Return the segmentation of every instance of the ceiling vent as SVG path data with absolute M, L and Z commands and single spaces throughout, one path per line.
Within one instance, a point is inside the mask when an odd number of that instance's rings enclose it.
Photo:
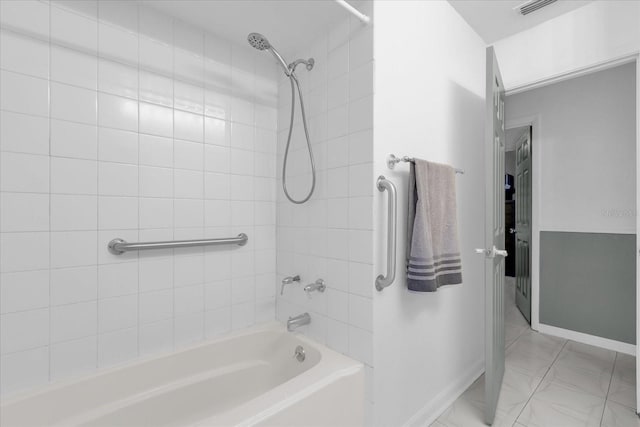
M 515 8 L 521 15 L 527 15 L 540 9 L 551 4 L 556 2 L 558 0 L 531 0 L 520 5 Z

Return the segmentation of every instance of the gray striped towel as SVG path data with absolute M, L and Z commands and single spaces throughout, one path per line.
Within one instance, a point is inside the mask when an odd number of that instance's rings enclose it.
M 462 270 L 458 239 L 455 182 L 455 169 L 450 166 L 416 159 L 410 166 L 407 250 L 407 282 L 409 290 L 423 292 L 434 292 L 442 285 L 462 284 Z

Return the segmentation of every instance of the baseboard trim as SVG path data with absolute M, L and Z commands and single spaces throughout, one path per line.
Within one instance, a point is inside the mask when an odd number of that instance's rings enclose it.
M 636 347 L 635 345 L 596 336 L 566 329 L 544 324 L 538 324 L 538 332 L 587 344 L 635 356 L 636 352 Z
M 411 417 L 408 421 L 403 424 L 403 427 L 422 427 L 431 425 L 462 393 L 468 389 L 470 385 L 484 373 L 485 368 L 483 360 L 473 365 L 470 369 L 466 370 L 462 376 L 453 382 Z

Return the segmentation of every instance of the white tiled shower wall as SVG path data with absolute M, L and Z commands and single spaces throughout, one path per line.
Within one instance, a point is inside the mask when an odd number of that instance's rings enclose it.
M 271 57 L 261 55 L 240 40 L 237 45 L 193 29 L 134 2 L 105 1 L 64 2 L 2 1 L 0 10 L 1 158 L 1 218 L 0 279 L 1 391 L 5 393 L 89 371 L 137 357 L 170 350 L 231 330 L 274 318 L 276 177 L 277 72 Z M 130 241 L 168 240 L 236 235 L 242 231 L 250 237 L 246 247 L 154 251 L 116 256 L 107 253 L 107 242 L 117 236 Z
M 331 348 L 364 362 L 366 366 L 368 414 L 372 403 L 371 378 L 373 373 L 372 314 L 372 295 L 374 287 L 372 228 L 374 182 L 372 165 L 373 133 L 373 29 L 356 19 L 348 18 L 327 30 L 326 35 L 312 44 L 285 55 L 290 60 L 313 57 L 316 61 L 313 70 L 308 71 L 301 65 L 297 72 L 303 89 L 317 171 L 316 189 L 310 201 L 299 206 L 286 200 L 280 180 L 290 117 L 290 87 L 288 79 L 280 79 L 278 110 L 278 157 L 277 266 L 278 280 L 297 274 L 301 276 L 301 283 L 286 286 L 281 297 L 278 293 L 277 318 L 283 322 L 290 317 L 309 311 L 312 320 L 310 325 L 300 330 Z M 294 198 L 301 199 L 307 194 L 310 184 L 310 165 L 299 111 L 296 111 L 296 121 L 288 167 L 288 187 Z M 314 292 L 307 296 L 302 288 L 320 278 L 324 279 L 327 286 L 325 293 Z M 359 7 L 363 13 L 372 14 L 372 2 L 363 2 Z

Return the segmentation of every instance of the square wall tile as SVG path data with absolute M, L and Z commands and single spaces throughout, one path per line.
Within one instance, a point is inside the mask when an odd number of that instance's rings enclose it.
M 106 332 L 124 329 L 135 326 L 137 321 L 138 313 L 138 295 L 128 295 L 119 297 L 105 298 L 101 298 L 98 302 L 98 330 L 101 334 Z
M 139 59 L 140 63 L 140 67 L 150 71 L 158 72 L 164 74 L 171 75 L 173 71 L 173 50 L 171 46 L 155 39 L 148 38 L 144 36 L 140 36 L 139 42 L 140 44 L 140 55 Z
M 91 336 L 81 339 L 59 343 L 51 346 L 50 352 L 51 364 L 51 378 L 54 380 L 81 375 L 90 372 L 96 368 L 97 356 L 97 336 Z
M 97 193 L 98 183 L 98 165 L 96 161 L 53 157 L 51 159 L 51 192 L 58 194 L 84 194 L 89 195 Z
M 7 232 L 32 231 L 47 231 L 49 228 L 49 194 L 7 193 L 0 193 L 0 232 Z
M 138 131 L 138 103 L 134 100 L 118 96 L 100 93 L 98 98 L 99 112 L 99 122 L 100 126 L 108 127 L 136 132 Z M 143 108 L 140 106 L 140 114 L 142 115 Z
M 98 36 L 98 25 L 96 21 L 72 12 L 53 6 L 51 9 L 51 41 L 55 43 L 71 47 L 75 49 L 85 49 L 91 52 L 97 52 Z
M 174 273 L 173 262 L 171 262 L 166 259 L 146 259 L 139 262 L 139 286 L 140 292 L 146 292 L 172 288 L 173 284 L 173 279 Z
M 67 231 L 63 232 L 51 232 L 51 268 L 59 268 L 95 265 L 97 258 L 97 235 L 95 231 Z
M 0 120 L 2 123 L 0 130 L 0 150 L 5 151 L 45 155 L 49 155 L 49 121 L 47 118 L 9 112 L 7 111 L 0 111 Z
M 97 124 L 96 110 L 97 106 L 96 91 L 85 89 L 73 86 L 51 82 L 51 117 L 53 118 L 93 125 Z
M 231 281 L 227 280 L 223 280 L 205 284 L 204 291 L 205 310 L 214 310 L 230 306 L 231 302 Z
M 49 112 L 49 88 L 46 80 L 6 71 L 0 71 L 0 90 L 3 94 L 0 98 L 0 108 L 9 111 L 40 116 L 48 116 Z
M 102 265 L 98 266 L 98 296 L 100 299 L 121 296 L 132 295 L 138 293 L 138 262 L 127 262 Z
M 2 30 L 0 40 L 0 61 L 3 65 L 4 69 L 45 79 L 49 77 L 49 44 L 20 34 Z
M 174 110 L 174 138 L 197 142 L 204 142 L 204 119 L 202 115 L 178 110 Z
M 91 195 L 74 195 L 52 194 L 50 202 L 50 222 L 52 231 L 68 231 L 91 230 L 97 229 L 98 208 L 97 205 L 98 197 Z
M 54 81 L 93 90 L 97 90 L 98 70 L 98 61 L 96 56 L 90 54 L 59 46 L 51 45 L 51 80 Z
M 179 316 L 177 316 L 174 321 L 174 342 L 176 347 L 185 347 L 190 345 L 203 339 L 204 335 L 204 313 L 196 313 Z
M 138 34 L 104 23 L 100 23 L 98 28 L 99 36 L 98 50 L 99 54 L 102 58 L 107 58 L 133 65 L 137 65 L 138 59 Z
M 49 268 L 49 232 L 21 232 L 19 233 L 2 233 L 2 239 L 0 239 L 0 271 L 5 272 L 25 271 L 43 269 Z
M 152 135 L 169 137 L 173 137 L 173 113 L 172 109 L 156 105 L 141 102 L 139 105 L 139 121 L 139 132 Z
M 0 5 L 0 18 L 3 25 L 12 28 L 23 30 L 47 37 L 49 36 L 49 5 L 35 0 L 30 1 L 10 2 L 2 2 Z
M 171 318 L 173 314 L 174 299 L 172 290 L 164 290 L 162 291 L 148 292 L 140 294 L 140 320 L 143 324 L 155 322 L 165 319 Z
M 96 126 L 83 124 L 62 120 L 58 120 L 52 119 L 50 124 L 51 140 L 51 155 L 55 156 L 82 159 L 97 159 L 98 153 L 97 135 L 98 131 Z
M 134 165 L 121 164 L 117 163 L 99 162 L 98 187 L 98 191 L 100 195 L 120 196 L 128 196 L 133 197 L 138 196 L 138 168 Z
M 49 347 L 38 348 L 5 355 L 0 358 L 0 371 L 2 374 L 0 377 L 0 392 L 7 393 L 18 391 L 47 383 L 49 376 Z M 8 2 L 2 2 L 3 4 Z
M 17 352 L 47 345 L 49 340 L 49 308 L 34 310 L 5 314 L 0 316 L 1 321 L 0 328 L 0 346 L 2 354 Z
M 82 302 L 86 302 L 96 300 L 97 296 L 97 281 L 98 275 L 96 266 L 88 266 L 84 267 L 80 267 L 57 269 L 51 270 L 50 295 L 52 306 L 64 305 Z
M 98 340 L 98 363 L 99 367 L 104 367 L 117 364 L 136 357 L 138 353 L 138 332 L 136 328 L 129 328 L 99 335 Z
M 173 149 L 173 142 L 170 138 L 166 138 L 140 134 L 139 137 L 139 164 L 142 165 L 162 167 L 172 167 L 174 154 Z
M 227 307 L 219 309 L 207 311 L 205 313 L 205 333 L 207 338 L 212 338 L 228 332 L 231 330 L 231 309 Z
M 134 132 L 105 128 L 100 128 L 98 138 L 98 156 L 99 160 L 103 161 L 134 164 L 138 165 L 138 134 Z
M 137 99 L 138 95 L 139 83 L 138 68 L 105 59 L 100 59 L 98 73 L 98 88 L 100 91 L 107 92 L 111 94 L 130 98 Z
M 152 167 L 139 167 L 139 195 L 143 197 L 173 197 L 173 169 Z
M 14 273 L 6 273 L 0 274 L 0 314 L 45 308 L 49 305 L 49 270 L 37 270 Z
M 164 320 L 158 322 L 142 325 L 139 334 L 139 350 L 141 356 L 168 352 L 173 349 L 173 324 L 172 320 Z

